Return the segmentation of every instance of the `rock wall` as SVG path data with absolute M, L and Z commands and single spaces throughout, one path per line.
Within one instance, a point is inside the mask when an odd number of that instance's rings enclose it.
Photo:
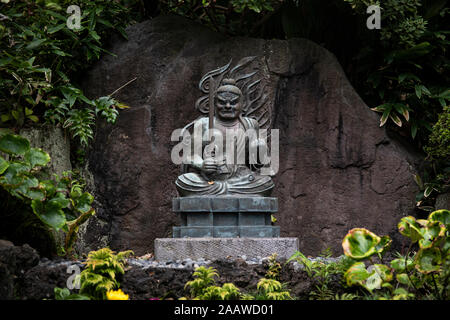
M 388 136 L 384 128 L 379 128 L 379 116 L 370 110 L 353 89 L 336 59 L 331 53 L 311 41 L 303 39 L 275 40 L 224 37 L 188 20 L 173 16 L 163 16 L 132 26 L 127 29 L 129 40 L 115 39 L 110 49 L 117 57 L 106 56 L 85 76 L 84 89 L 91 98 L 109 94 L 131 80 L 137 78 L 114 96 L 131 108 L 121 112 L 116 125 L 101 123 L 97 129 L 96 138 L 89 156 L 89 168 L 94 175 L 97 199 L 103 206 L 97 210 L 97 223 L 87 225 L 87 235 L 92 235 L 91 246 L 95 248 L 97 239 L 106 237 L 112 248 L 117 250 L 132 249 L 139 255 L 152 251 L 154 238 L 171 237 L 171 228 L 178 223 L 171 207 L 171 199 L 177 195 L 174 182 L 181 169 L 170 161 L 171 148 L 170 135 L 174 129 L 182 127 L 199 116 L 193 105 L 201 94 L 197 87 L 201 76 L 211 70 L 226 64 L 231 57 L 235 63 L 244 56 L 258 56 L 259 76 L 263 78 L 273 107 L 272 126 L 280 130 L 280 169 L 275 179 L 276 187 L 273 195 L 279 198 L 278 223 L 281 227 L 281 236 L 298 237 L 301 251 L 307 254 L 315 254 L 330 246 L 336 255 L 341 254 L 341 241 L 348 230 L 354 227 L 365 227 L 381 235 L 397 235 L 396 225 L 401 217 L 410 214 L 414 208 L 414 199 L 417 189 L 413 180 L 414 167 L 420 157 L 408 151 L 399 143 Z
M 50 155 L 51 161 L 46 168 L 48 174 L 52 174 L 55 173 L 61 176 L 64 171 L 72 170 L 72 167 L 70 159 L 70 141 L 69 136 L 66 136 L 63 130 L 59 127 L 48 126 L 41 128 L 28 128 L 20 130 L 20 135 L 21 135 L 29 140 L 32 147 L 41 148 Z

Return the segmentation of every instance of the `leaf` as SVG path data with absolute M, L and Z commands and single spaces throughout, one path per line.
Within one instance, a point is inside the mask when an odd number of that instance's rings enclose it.
M 0 157 L 0 174 L 3 174 L 9 166 L 9 162 L 3 159 L 3 157 Z
M 358 262 L 354 264 L 345 272 L 344 277 L 346 281 L 347 285 L 351 286 L 356 284 L 361 285 L 362 285 L 365 280 L 370 277 L 371 274 L 367 271 L 365 266 L 363 262 Z
M 431 95 L 431 92 L 423 85 L 419 86 L 421 87 L 421 91 L 429 96 Z
M 11 155 L 22 155 L 26 153 L 30 148 L 30 144 L 28 140 L 18 135 L 8 134 L 7 134 L 0 137 L 0 151 L 7 153 Z
M 0 137 L 5 135 L 7 134 L 11 134 L 14 132 L 11 129 L 7 128 L 0 128 Z
M 16 121 L 19 121 L 21 117 L 21 113 L 20 112 L 16 110 L 13 110 L 12 109 L 11 114 Z
M 422 95 L 422 89 L 420 85 L 415 85 L 415 90 L 416 96 L 420 99 Z
M 31 204 L 33 211 L 39 219 L 47 225 L 57 230 L 61 229 L 65 225 L 66 221 L 65 215 L 63 211 L 61 210 L 61 206 L 56 202 L 49 202 L 44 204 L 42 201 L 37 200 L 33 200 Z
M 432 192 L 433 191 L 433 187 L 431 186 L 427 186 L 425 189 L 424 193 L 424 197 L 428 197 Z
M 38 189 L 39 183 L 39 182 L 36 178 L 27 176 L 24 176 L 22 180 L 20 185 L 16 188 L 16 191 L 26 197 L 32 199 L 37 199 L 42 200 L 44 197 L 44 193 L 40 190 Z
M 381 254 L 382 253 L 389 247 L 392 242 L 392 241 L 389 236 L 382 236 L 378 244 L 375 246 L 376 252 Z
M 4 173 L 2 177 L 3 179 L 3 183 L 5 183 L 11 185 L 19 185 L 21 184 L 25 174 L 31 169 L 27 164 L 19 162 L 10 162 L 9 166 Z
M 385 124 L 388 119 L 390 114 L 391 108 L 387 108 L 389 109 L 385 109 L 381 118 L 380 119 L 380 127 L 381 127 Z
M 416 183 L 419 187 L 421 189 L 423 189 L 423 183 L 421 178 L 417 173 L 415 176 L 414 174 L 414 179 Z
M 392 121 L 398 126 L 401 127 L 402 125 L 402 121 L 400 119 L 395 113 L 391 112 L 389 116 Z
M 53 197 L 53 195 L 56 191 L 56 182 L 52 180 L 42 180 L 44 181 L 40 181 L 40 186 L 44 189 L 46 194 L 47 194 L 47 197 Z
M 29 119 L 34 122 L 36 123 L 39 122 L 39 118 L 38 117 L 34 115 L 30 115 L 29 117 L 28 115 L 28 119 Z
M 116 28 L 125 40 L 128 40 L 128 36 L 125 30 L 126 29 L 121 28 L 123 27 L 117 26 Z
M 47 31 L 47 33 L 52 34 L 57 32 L 66 27 L 66 23 L 65 23 L 58 25 L 54 27 L 49 28 Z
M 395 259 L 390 262 L 392 268 L 397 272 L 404 272 L 405 270 L 405 259 L 403 258 L 397 258 L 399 259 Z M 409 258 L 407 259 L 406 260 L 406 265 L 409 271 L 410 268 L 413 264 L 413 260 Z
M 411 135 L 414 140 L 417 133 L 418 127 L 416 123 L 413 123 L 411 126 Z
M 66 23 L 67 17 L 64 16 L 58 13 L 51 10 L 44 10 L 45 13 L 54 17 L 57 18 L 65 23 Z
M 445 209 L 441 209 L 443 210 L 437 210 L 433 212 L 429 215 L 428 220 L 433 221 L 435 221 L 443 223 L 446 227 L 446 228 L 450 230 L 450 211 Z
M 50 204 L 53 206 L 59 206 L 61 209 L 64 208 L 68 207 L 70 203 L 70 200 L 66 198 L 64 194 L 60 192 L 57 192 L 55 196 L 48 201 L 48 204 Z
M 409 279 L 407 274 L 406 273 L 402 273 L 400 274 L 396 274 L 396 280 L 401 284 L 407 285 L 410 286 L 411 284 L 410 280 Z
M 403 115 L 406 121 L 409 121 L 409 112 L 408 107 L 402 104 L 398 103 L 393 105 L 398 113 Z
M 98 18 L 97 21 L 98 22 L 103 24 L 108 27 L 112 28 L 114 27 L 109 21 L 102 19 Z
M 26 152 L 24 158 L 31 166 L 33 168 L 37 166 L 43 166 L 47 165 L 50 161 L 50 157 L 48 153 L 44 152 L 42 149 L 38 148 L 32 148 Z
M 6 122 L 10 120 L 11 120 L 11 116 L 6 114 L 2 114 L 0 118 L 2 122 Z
M 387 247 L 390 243 L 390 239 L 386 236 L 382 238 L 379 237 L 375 234 L 366 229 L 362 228 L 353 228 L 344 238 L 342 244 L 343 249 L 345 255 L 353 259 L 358 260 L 366 259 L 376 253 L 381 254 Z
M 426 249 L 420 249 L 416 256 L 415 262 L 416 264 L 416 269 L 420 272 L 426 274 L 434 272 L 438 272 L 440 270 L 440 266 L 442 262 L 440 250 L 437 248 L 428 248 Z
M 26 49 L 31 50 L 37 49 L 39 47 L 47 40 L 45 39 L 36 39 L 29 43 L 26 47 Z
M 81 196 L 76 202 L 76 209 L 81 212 L 84 213 L 89 212 L 87 211 L 91 210 L 91 205 L 94 199 L 92 195 L 90 193 L 86 192 L 81 195 Z
M 445 226 L 438 221 L 431 221 L 427 223 L 426 227 L 421 229 L 423 238 L 419 240 L 419 246 L 424 249 L 427 248 L 431 248 L 435 243 L 440 242 L 440 240 L 444 239 L 446 230 Z
M 402 218 L 398 225 L 399 232 L 403 235 L 410 238 L 411 239 L 413 243 L 423 238 L 420 228 L 416 221 L 414 217 L 410 216 L 407 216 Z

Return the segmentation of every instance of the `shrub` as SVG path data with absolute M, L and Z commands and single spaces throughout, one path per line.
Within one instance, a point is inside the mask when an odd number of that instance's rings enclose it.
M 82 91 L 77 87 L 75 79 L 104 53 L 108 51 L 102 48 L 107 37 L 113 32 L 118 32 L 126 38 L 124 27 L 133 21 L 128 8 L 121 4 L 125 1 L 91 0 L 70 1 L 66 0 L 42 0 L 34 1 L 17 0 L 0 2 L 0 10 L 2 14 L 0 21 L 0 46 L 1 50 L 0 67 L 0 125 L 17 126 L 29 125 L 38 122 L 46 122 L 56 125 L 64 125 L 84 147 L 92 137 L 92 127 L 95 120 L 92 114 L 101 109 L 100 115 L 114 123 L 117 112 L 116 108 L 123 107 L 110 97 L 91 100 L 85 97 Z M 80 29 L 68 29 L 67 22 L 69 16 L 66 12 L 69 5 L 79 5 L 81 12 L 81 22 Z
M 445 106 L 442 113 L 439 116 L 438 120 L 433 127 L 429 139 L 428 145 L 425 149 L 430 156 L 436 159 L 450 159 L 450 106 Z M 450 89 L 449 92 L 450 95 Z
M 84 191 L 82 187 L 76 180 L 71 178 L 71 173 L 67 172 L 61 177 L 55 174 L 51 179 L 43 179 L 40 174 L 42 168 L 50 162 L 50 156 L 40 148 L 31 148 L 28 139 L 9 133 L 5 130 L 0 130 L 0 151 L 8 154 L 7 158 L 0 156 L 0 186 L 13 196 L 19 199 L 31 207 L 34 214 L 48 227 L 57 231 L 62 230 L 66 233 L 64 248 L 64 253 L 69 254 L 76 239 L 78 227 L 96 212 L 92 207 L 93 197 L 90 193 Z
M 86 262 L 85 261 L 86 267 L 80 274 L 80 294 L 89 296 L 94 299 L 103 300 L 107 299 L 107 294 L 109 291 L 111 297 L 115 295 L 111 291 L 119 288 L 120 284 L 117 277 L 124 274 L 124 267 L 125 259 L 133 253 L 131 250 L 120 252 L 116 255 L 113 251 L 108 248 L 104 248 L 97 251 L 91 251 Z
M 343 274 L 348 286 L 360 286 L 368 291 L 371 299 L 389 299 L 400 300 L 416 298 L 433 299 L 439 299 L 446 300 L 450 298 L 450 287 L 449 283 L 450 271 L 450 257 L 449 253 L 450 245 L 450 236 L 449 232 L 450 220 L 450 210 L 439 210 L 431 213 L 427 220 L 421 219 L 416 220 L 413 216 L 403 217 L 398 225 L 399 232 L 411 240 L 408 251 L 405 255 L 391 261 L 390 266 L 383 264 L 374 264 L 371 259 L 374 254 L 383 255 L 388 247 L 389 240 L 385 237 L 380 238 L 369 231 L 361 228 L 351 230 L 344 239 L 343 246 L 345 255 L 357 261 Z M 418 245 L 419 250 L 415 252 L 411 251 L 413 245 Z M 367 267 L 364 260 L 368 260 L 372 263 Z

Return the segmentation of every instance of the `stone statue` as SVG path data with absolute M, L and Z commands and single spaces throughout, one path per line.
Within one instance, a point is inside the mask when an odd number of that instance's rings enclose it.
M 194 154 L 183 168 L 185 172 L 178 177 L 175 183 L 181 197 L 191 196 L 214 195 L 268 196 L 272 191 L 274 184 L 270 176 L 260 174 L 261 163 L 249 163 L 249 148 L 267 148 L 266 140 L 260 139 L 254 139 L 250 142 L 249 136 L 244 133 L 251 129 L 258 133 L 262 123 L 264 125 L 270 124 L 270 110 L 264 108 L 268 99 L 263 90 L 257 91 L 260 80 L 251 82 L 251 77 L 257 72 L 253 72 L 239 76 L 236 72 L 249 64 L 257 57 L 248 57 L 243 59 L 233 68 L 229 70 L 231 61 L 225 66 L 207 73 L 200 82 L 199 89 L 208 94 L 197 101 L 196 106 L 200 112 L 209 114 L 209 116 L 204 116 L 187 125 L 184 129 L 195 128 L 200 128 L 201 154 Z M 219 133 L 219 137 L 224 139 L 221 143 L 223 152 L 219 158 L 215 151 L 217 140 L 212 140 L 213 129 Z M 228 152 L 230 147 L 234 149 L 232 154 L 238 159 L 248 159 L 244 162 L 230 161 Z M 235 142 L 231 144 L 225 140 L 230 130 L 234 135 Z

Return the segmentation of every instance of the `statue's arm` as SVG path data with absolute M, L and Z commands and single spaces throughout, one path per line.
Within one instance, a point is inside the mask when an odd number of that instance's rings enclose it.
M 188 160 L 188 165 L 196 169 L 202 170 L 203 166 L 203 151 L 205 146 L 208 142 L 204 140 L 204 134 L 207 128 L 207 122 L 208 118 L 201 118 L 196 120 L 194 124 L 194 130 L 191 136 L 192 137 L 191 142 L 191 156 Z M 196 147 L 195 143 L 199 143 L 201 147 L 196 150 L 195 147 Z

